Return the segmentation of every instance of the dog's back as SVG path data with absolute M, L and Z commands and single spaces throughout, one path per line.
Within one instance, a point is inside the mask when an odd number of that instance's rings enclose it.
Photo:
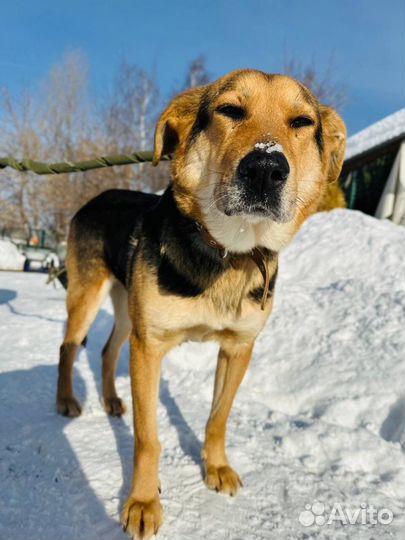
M 144 215 L 158 203 L 161 197 L 157 195 L 127 190 L 114 189 L 106 191 L 91 200 L 78 211 L 72 220 L 68 245 L 69 254 L 68 259 L 68 272 L 73 258 L 76 264 L 86 265 L 89 259 L 100 259 L 123 284 L 127 285 L 128 276 L 132 253 L 141 227 Z M 76 252 L 72 258 L 71 254 L 73 248 Z

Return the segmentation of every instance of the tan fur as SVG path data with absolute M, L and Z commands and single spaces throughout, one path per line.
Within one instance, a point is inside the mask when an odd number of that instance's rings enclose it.
M 68 318 L 64 341 L 60 350 L 59 370 L 57 392 L 57 409 L 59 413 L 71 417 L 79 416 L 82 408 L 74 395 L 73 388 L 73 364 L 79 348 L 96 316 L 98 311 L 110 288 L 111 280 L 111 274 L 102 262 L 96 259 L 90 260 L 86 268 L 82 269 L 74 249 L 69 249 L 67 260 L 67 269 L 69 277 L 69 284 L 67 298 L 67 306 Z
M 162 522 L 163 514 L 159 499 L 159 445 L 156 414 L 161 363 L 164 356 L 170 349 L 186 340 L 216 340 L 220 345 L 211 413 L 207 425 L 203 453 L 206 486 L 234 496 L 241 485 L 240 478 L 229 464 L 225 449 L 226 422 L 237 390 L 249 364 L 255 340 L 271 312 L 272 297 L 263 312 L 248 296 L 249 291 L 263 284 L 262 276 L 248 255 L 252 248 L 258 246 L 278 252 L 289 242 L 305 219 L 316 210 L 325 193 L 327 185 L 337 179 L 343 161 L 346 135 L 344 123 L 332 109 L 319 105 L 314 97 L 294 80 L 283 76 L 268 76 L 260 72 L 246 70 L 229 74 L 211 85 L 190 90 L 175 98 L 162 115 L 156 127 L 154 164 L 166 153 L 173 153 L 171 168 L 176 202 L 185 214 L 206 227 L 215 240 L 229 250 L 232 263 L 226 271 L 199 296 L 190 298 L 166 294 L 159 286 L 156 275 L 139 254 L 129 294 L 116 282 L 102 262 L 90 256 L 84 268 L 75 255 L 75 246 L 79 241 L 72 232 L 69 249 L 68 327 L 61 354 L 58 390 L 58 408 L 72 416 L 80 414 L 80 407 L 73 395 L 71 370 L 78 346 L 85 335 L 107 290 L 111 288 L 117 322 L 103 353 L 103 391 L 107 411 L 111 414 L 122 414 L 124 405 L 116 394 L 114 382 L 115 367 L 122 344 L 130 333 L 130 368 L 135 432 L 134 473 L 131 491 L 122 514 L 123 525 L 131 535 L 145 539 L 156 533 Z M 240 160 L 258 143 L 280 144 L 291 168 L 283 204 L 285 220 L 281 222 L 244 216 L 225 216 L 221 209 L 221 194 L 232 179 Z M 309 116 L 323 125 L 323 153 L 319 151 L 315 139 L 315 125 L 294 131 L 289 123 L 299 115 Z M 215 112 L 221 104 L 240 104 L 248 111 L 247 119 L 237 125 Z M 208 126 L 190 143 L 190 135 L 203 99 L 211 117 Z M 277 255 L 267 262 L 270 277 L 277 271 Z
M 110 293 L 113 305 L 115 318 L 115 323 L 110 336 L 104 348 L 102 356 L 103 394 L 105 408 L 107 413 L 113 416 L 119 416 L 125 412 L 126 408 L 125 404 L 118 396 L 115 387 L 115 376 L 116 368 L 122 346 L 129 337 L 131 332 L 132 326 L 128 311 L 128 295 L 126 290 L 120 282 L 115 281 L 112 286 Z
M 317 209 L 317 212 L 329 211 L 338 208 L 346 208 L 347 204 L 344 193 L 341 187 L 338 182 L 328 184 L 326 191 Z

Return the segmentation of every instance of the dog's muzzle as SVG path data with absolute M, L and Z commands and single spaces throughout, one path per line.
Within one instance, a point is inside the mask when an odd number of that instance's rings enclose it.
M 264 197 L 287 180 L 290 170 L 287 160 L 281 152 L 275 151 L 270 153 L 258 151 L 253 151 L 248 154 L 240 161 L 237 172 L 238 179 L 245 183 L 248 188 L 260 198 Z
M 278 221 L 284 221 L 283 202 L 283 192 L 290 173 L 290 168 L 287 159 L 281 151 L 274 151 L 270 153 L 258 150 L 254 150 L 246 155 L 240 162 L 237 168 L 231 188 L 232 197 L 230 197 L 225 211 L 226 215 L 238 215 L 242 214 L 256 216 L 269 217 Z

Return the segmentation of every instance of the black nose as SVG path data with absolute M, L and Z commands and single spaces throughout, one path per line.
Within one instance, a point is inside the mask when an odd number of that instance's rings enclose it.
M 288 162 L 284 155 L 280 152 L 276 151 L 269 153 L 261 151 L 252 151 L 241 160 L 238 167 L 238 176 L 241 181 L 245 181 L 249 183 L 249 187 L 262 196 L 268 191 L 274 189 L 275 186 L 285 182 L 288 177 L 290 170 Z

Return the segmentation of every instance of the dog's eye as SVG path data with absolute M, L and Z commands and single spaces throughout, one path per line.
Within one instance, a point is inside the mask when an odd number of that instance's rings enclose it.
M 223 105 L 217 108 L 217 112 L 221 114 L 234 120 L 240 120 L 244 119 L 246 115 L 246 110 L 241 107 L 233 105 Z
M 312 125 L 314 124 L 314 122 L 311 118 L 303 116 L 299 116 L 290 122 L 290 126 L 295 129 Z

